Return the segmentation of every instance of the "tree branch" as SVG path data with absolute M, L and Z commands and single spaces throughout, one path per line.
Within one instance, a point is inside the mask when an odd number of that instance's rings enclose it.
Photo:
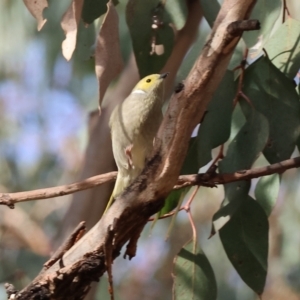
M 211 172 L 179 176 L 176 185 L 172 188 L 175 190 L 191 186 L 197 185 L 209 187 L 215 187 L 216 185 L 225 184 L 232 182 L 252 179 L 277 173 L 282 173 L 289 169 L 300 167 L 300 157 L 296 157 L 277 163 L 262 167 L 246 170 L 240 170 L 233 173 L 221 173 Z M 98 186 L 116 180 L 117 172 L 110 172 L 108 173 L 94 176 L 82 181 L 66 185 L 30 191 L 13 193 L 4 193 L 0 194 L 0 205 L 6 205 L 12 209 L 16 203 L 35 200 L 40 200 L 62 196 Z
M 296 168 L 300 167 L 300 157 L 296 157 L 277 163 L 262 167 L 247 170 L 243 170 L 237 171 L 233 173 L 227 173 L 219 174 L 221 173 L 206 174 L 202 174 L 184 175 L 180 176 L 177 183 L 174 187 L 174 189 L 182 189 L 180 188 L 196 185 L 200 185 L 204 186 L 211 187 L 221 184 L 225 184 L 238 181 L 247 180 L 264 176 L 267 176 L 275 173 L 280 174 L 284 172 L 289 169 Z
M 222 6 L 206 45 L 186 80 L 184 90 L 173 95 L 159 131 L 155 140 L 153 155 L 140 176 L 121 194 L 107 212 L 93 228 L 74 245 L 71 249 L 66 252 L 61 260 L 64 266 L 57 262 L 47 270 L 41 274 L 30 284 L 16 295 L 16 299 L 36 299 L 37 297 L 47 299 L 74 299 L 74 295 L 81 300 L 89 288 L 92 281 L 97 281 L 107 269 L 106 263 L 106 257 L 113 259 L 119 255 L 122 247 L 127 243 L 133 240 L 130 248 L 135 249 L 134 245 L 137 234 L 141 231 L 147 222 L 149 217 L 155 213 L 163 206 L 165 198 L 176 183 L 186 154 L 190 137 L 193 129 L 204 113 L 213 94 L 223 77 L 234 49 L 240 38 L 240 34 L 232 35 L 228 30 L 228 25 L 236 21 L 248 19 L 256 0 L 225 0 Z M 110 228 L 109 238 L 106 237 Z M 108 241 L 112 242 L 107 246 Z
M 47 188 L 24 192 L 10 193 L 4 193 L 0 194 L 0 205 L 6 205 L 11 208 L 14 208 L 15 203 L 52 198 L 66 195 L 74 193 L 80 191 L 92 188 L 103 184 L 104 183 L 108 183 L 116 180 L 117 172 L 111 172 L 91 177 L 82 181 L 74 183 L 67 185 L 63 185 L 55 187 Z

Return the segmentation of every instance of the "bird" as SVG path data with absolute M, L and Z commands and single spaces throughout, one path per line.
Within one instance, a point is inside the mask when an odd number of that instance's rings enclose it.
M 118 173 L 113 191 L 104 213 L 108 210 L 114 200 L 126 187 L 130 185 L 133 181 L 143 170 L 145 163 L 152 151 L 155 136 L 158 130 L 163 118 L 162 108 L 164 100 L 164 80 L 169 73 L 155 74 L 149 75 L 140 80 L 133 89 L 129 96 L 121 103 L 114 108 L 109 121 L 109 125 L 111 132 L 113 155 L 118 169 Z

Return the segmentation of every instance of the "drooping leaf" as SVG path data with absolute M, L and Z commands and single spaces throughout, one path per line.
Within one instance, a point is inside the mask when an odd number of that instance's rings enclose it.
M 197 141 L 195 137 L 194 137 L 190 139 L 189 144 L 188 150 L 184 161 L 182 167 L 180 174 L 181 175 L 195 174 L 198 173 L 199 169 L 199 168 L 197 165 Z
M 196 138 L 191 138 L 189 144 L 189 146 L 186 157 L 183 164 L 182 169 L 180 173 L 181 175 L 194 174 L 198 173 L 199 169 L 197 165 L 197 147 Z M 167 213 L 171 211 L 177 206 L 179 201 L 186 195 L 189 190 L 189 188 L 186 188 L 178 190 L 171 191 L 171 192 L 166 199 L 165 202 L 164 206 L 159 213 L 160 216 Z
M 220 173 L 232 173 L 240 170 L 249 169 L 255 161 L 265 146 L 267 142 L 269 134 L 269 128 L 267 120 L 263 115 L 251 108 L 248 115 L 246 117 L 246 122 L 239 131 L 236 136 L 229 145 L 226 156 L 219 164 Z M 220 209 L 213 217 L 212 235 L 222 227 L 231 217 L 239 207 L 241 204 L 241 199 L 244 199 L 248 194 L 250 187 L 250 181 L 239 181 L 237 182 L 229 183 L 224 185 L 225 191 L 225 198 Z
M 186 1 L 182 0 L 177 0 L 175 1 L 166 1 L 166 9 L 169 13 L 175 26 L 176 30 L 180 30 L 184 25 L 186 20 L 187 14 L 187 12 Z
M 242 39 L 240 39 L 240 40 L 235 48 L 235 49 L 232 56 L 228 66 L 229 71 L 230 70 L 232 70 L 241 65 L 242 60 L 243 62 L 245 52 L 247 48 L 247 47 L 244 40 Z
M 229 145 L 225 158 L 220 162 L 219 167 L 221 173 L 232 173 L 236 171 L 245 169 L 249 169 L 257 158 L 259 154 L 264 148 L 267 142 L 269 133 L 269 128 L 267 119 L 260 113 L 254 109 L 250 108 L 249 114 L 246 118 L 246 122 L 240 130 L 236 136 Z
M 29 0 L 23 0 L 24 2 L 24 3 L 31 14 L 36 18 L 37 22 L 37 27 L 38 31 L 40 31 L 44 25 L 46 23 L 47 19 L 44 19 L 43 14 L 44 9 L 48 7 L 48 1 L 46 0 L 39 0 L 35 1 Z
M 160 0 L 129 0 L 126 9 L 126 18 L 130 33 L 134 52 L 140 75 L 142 77 L 150 74 L 157 73 L 163 68 L 172 50 L 174 42 L 174 32 L 170 25 L 169 25 L 172 21 L 165 8 L 161 3 Z M 153 26 L 156 21 L 156 30 Z
M 220 237 L 226 253 L 229 259 L 245 283 L 259 295 L 261 295 L 264 289 L 266 279 L 267 271 L 268 243 L 268 228 L 269 228 L 267 216 L 261 206 L 254 200 L 251 197 L 247 196 L 241 200 L 241 204 L 233 215 L 228 223 L 219 231 Z
M 255 45 L 258 41 L 258 36 L 262 41 L 262 45 L 267 40 L 270 35 L 276 21 L 279 18 L 281 10 L 282 2 L 281 0 L 261 0 L 257 1 L 252 11 L 250 18 L 259 20 L 261 28 L 260 30 L 252 31 L 248 31 L 243 34 L 243 38 L 249 48 Z
M 255 197 L 257 201 L 263 208 L 267 216 L 269 216 L 276 203 L 276 201 L 278 197 L 280 185 L 280 178 L 279 174 L 271 174 L 273 175 L 264 176 L 260 178 L 256 186 L 255 193 Z
M 268 41 L 265 45 L 266 50 L 270 59 L 275 66 L 288 77 L 293 80 L 299 70 L 300 62 L 300 22 L 288 17 L 285 23 L 281 24 L 276 32 Z
M 65 13 L 63 17 L 61 22 L 61 26 L 65 34 L 65 39 L 62 43 L 62 52 L 64 57 L 68 60 L 70 60 L 75 49 L 76 45 L 77 36 L 77 32 L 81 16 L 83 1 L 84 0 L 72 0 L 72 1 L 69 7 Z
M 247 68 L 245 72 L 243 91 L 250 100 L 256 110 L 263 114 L 267 119 L 269 124 L 270 132 L 268 143 L 263 152 L 265 156 L 270 163 L 275 163 L 289 158 L 294 150 L 295 146 L 300 134 L 300 105 L 298 96 L 293 81 L 289 79 L 272 64 L 268 58 L 262 57 Z M 244 112 L 249 109 L 249 105 L 242 101 L 242 107 Z
M 107 4 L 109 0 L 84 0 L 82 11 L 82 18 L 85 23 L 90 24 L 96 19 L 106 13 L 107 9 Z M 114 5 L 118 5 L 118 0 L 113 0 Z
M 206 114 L 198 132 L 197 139 L 197 146 L 198 168 L 199 168 L 207 164 L 212 158 L 211 151 L 218 146 L 226 142 L 230 135 L 230 127 L 233 108 L 233 101 L 235 94 L 236 86 L 234 79 L 233 72 L 227 71 L 225 75 L 208 106 Z
M 182 198 L 188 192 L 188 188 L 183 188 L 185 189 L 175 190 L 171 191 L 171 192 L 168 196 L 163 207 L 159 212 L 159 216 L 161 216 L 175 209 L 181 197 Z
M 189 242 L 179 253 L 174 260 L 174 267 L 173 276 L 174 280 L 173 289 L 173 299 L 182 300 L 213 300 L 217 298 L 217 289 L 216 280 L 211 266 L 207 258 L 201 248 L 197 247 L 193 242 Z
M 95 37 L 96 35 L 95 30 L 95 26 L 85 26 L 81 20 L 79 24 L 77 37 L 76 48 L 73 55 L 74 55 L 76 61 L 76 57 L 77 58 L 81 61 L 86 61 L 90 59 L 95 53 L 94 44 L 95 46 Z
M 212 28 L 218 14 L 221 6 L 220 7 L 220 3 L 216 0 L 200 0 L 202 9 L 203 9 L 203 14 L 209 25 Z
M 98 81 L 99 87 L 99 109 L 107 88 L 112 80 L 119 74 L 123 67 L 123 61 L 121 53 L 119 40 L 118 19 L 118 15 L 116 10 L 111 0 L 107 5 L 108 9 L 104 19 L 97 39 L 95 57 L 95 69 Z

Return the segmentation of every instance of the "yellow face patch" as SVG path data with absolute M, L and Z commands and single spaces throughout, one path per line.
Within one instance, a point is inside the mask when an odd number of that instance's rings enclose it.
M 144 91 L 146 92 L 151 89 L 159 83 L 157 82 L 161 82 L 163 78 L 161 78 L 160 74 L 154 74 L 147 76 L 140 80 L 137 84 L 133 90 L 133 92 L 136 90 Z

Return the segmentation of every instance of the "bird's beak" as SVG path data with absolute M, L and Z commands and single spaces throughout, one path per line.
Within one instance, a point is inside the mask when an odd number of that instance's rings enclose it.
M 168 76 L 169 72 L 165 72 L 167 73 L 160 74 L 159 79 L 164 79 Z

